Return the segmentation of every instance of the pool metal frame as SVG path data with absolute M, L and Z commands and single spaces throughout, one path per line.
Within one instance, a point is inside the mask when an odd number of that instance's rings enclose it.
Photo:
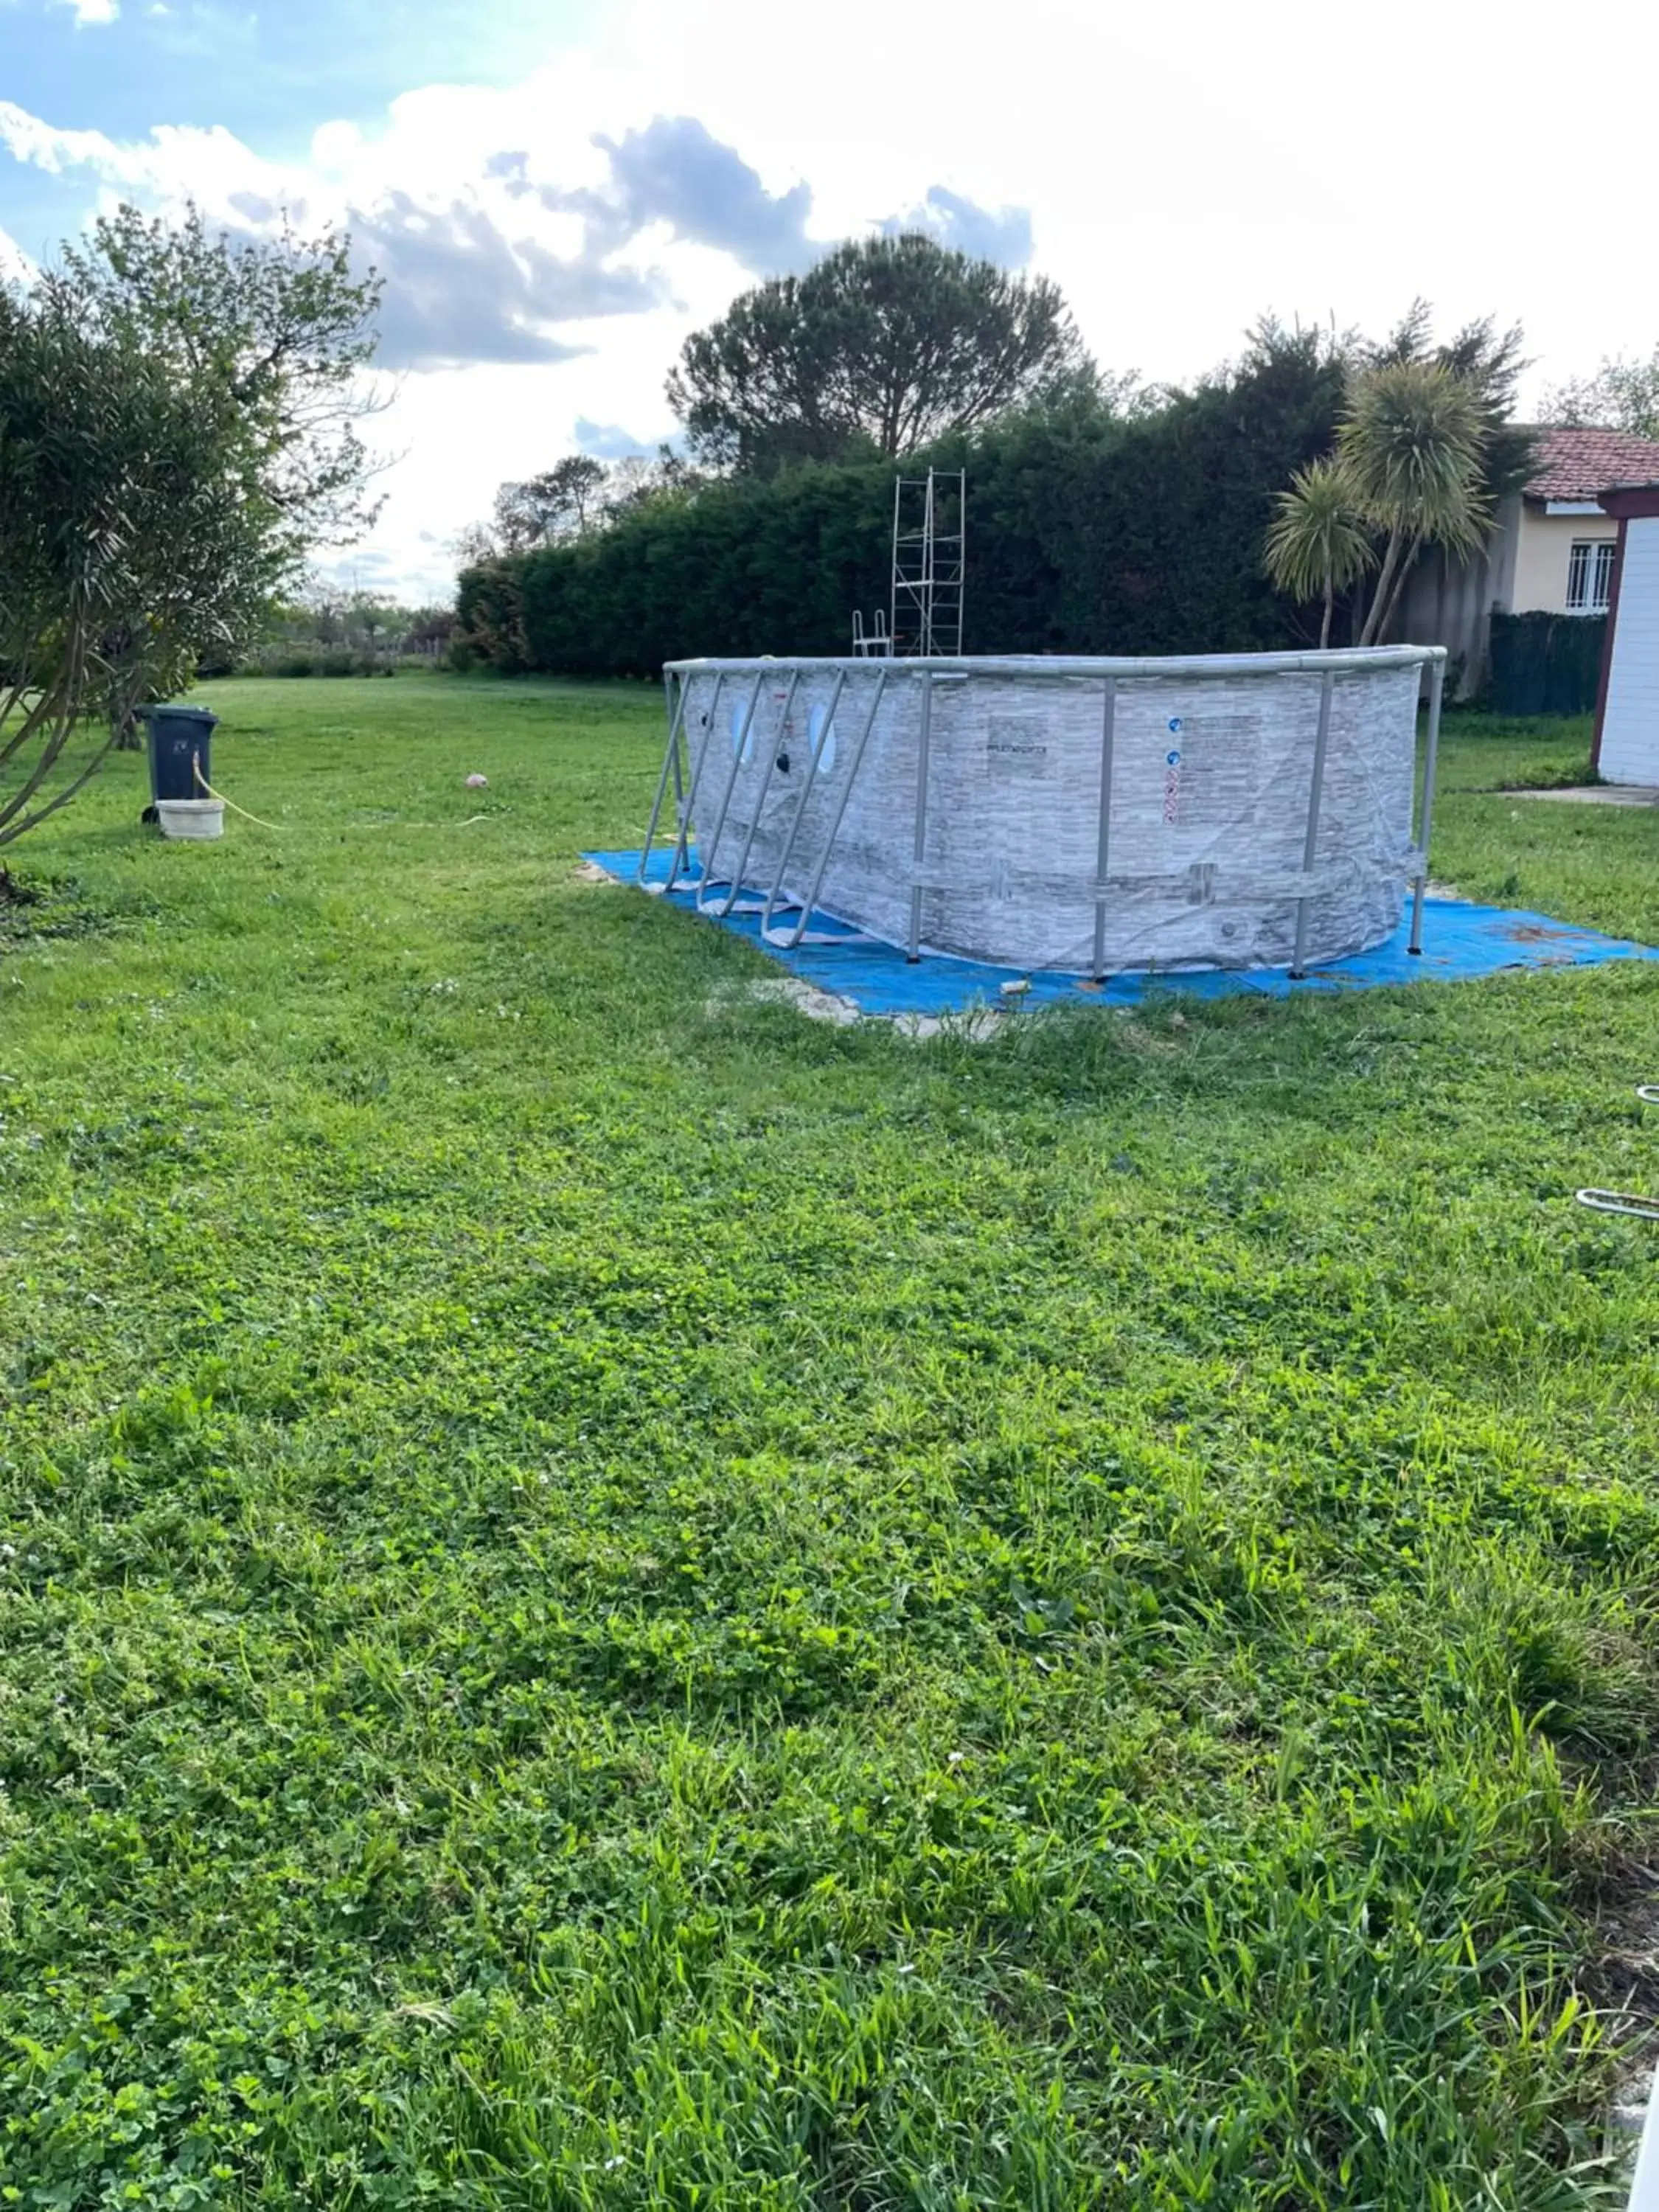
M 805 936 L 889 683 L 915 684 L 920 690 L 916 785 L 906 956 L 921 958 L 933 702 L 936 686 L 974 677 L 1098 678 L 1103 684 L 1100 805 L 1094 905 L 1093 981 L 1107 980 L 1104 945 L 1111 891 L 1108 882 L 1117 688 L 1124 680 L 1317 673 L 1323 678 L 1305 817 L 1303 876 L 1313 878 L 1335 678 L 1346 672 L 1413 665 L 1428 672 L 1427 720 L 1420 784 L 1414 775 L 1413 837 L 1406 859 L 1413 890 L 1408 951 L 1420 957 L 1447 652 L 1443 647 L 1400 646 L 1340 651 L 1176 657 L 957 656 L 872 661 L 866 658 L 689 659 L 665 664 L 664 685 L 669 735 L 635 878 L 643 886 L 671 782 L 678 828 L 666 881 L 652 890 L 672 890 L 686 869 L 699 790 L 714 743 L 714 710 L 727 684 L 751 679 L 708 851 L 716 851 L 745 757 L 751 757 L 764 685 L 789 678 L 772 740 L 781 738 L 804 674 L 833 672 L 836 681 L 789 822 L 775 875 L 757 907 L 763 940 L 793 951 Z M 783 888 L 823 750 L 831 738 L 848 673 L 873 671 L 878 678 L 807 892 L 799 902 L 785 896 Z M 744 878 L 759 819 L 758 807 L 722 904 L 705 903 L 714 879 L 703 872 L 696 880 L 696 910 L 722 917 L 740 910 Z M 708 711 L 708 740 L 694 754 L 684 728 L 690 678 L 712 674 L 716 680 Z M 1304 975 L 1310 889 L 1298 895 L 1291 978 Z M 796 915 L 792 927 L 774 931 L 779 910 Z

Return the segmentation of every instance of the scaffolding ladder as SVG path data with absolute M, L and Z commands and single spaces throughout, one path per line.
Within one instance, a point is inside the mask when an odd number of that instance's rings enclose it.
M 929 468 L 926 477 L 898 477 L 895 482 L 890 601 L 887 650 L 897 657 L 957 657 L 962 653 L 965 546 L 966 471 L 940 471 Z

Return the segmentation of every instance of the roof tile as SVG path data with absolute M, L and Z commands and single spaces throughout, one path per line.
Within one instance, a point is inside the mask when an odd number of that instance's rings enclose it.
M 1547 427 L 1537 431 L 1534 473 L 1525 486 L 1526 496 L 1545 500 L 1589 500 L 1613 485 L 1659 483 L 1659 441 L 1608 428 Z

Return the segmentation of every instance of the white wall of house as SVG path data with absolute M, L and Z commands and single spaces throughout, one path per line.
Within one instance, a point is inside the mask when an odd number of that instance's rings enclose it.
M 1602 514 L 1550 514 L 1534 502 L 1525 502 L 1520 514 L 1513 579 L 1506 610 L 1513 613 L 1590 611 L 1589 608 L 1570 610 L 1568 596 L 1572 545 L 1578 543 L 1608 543 L 1617 539 L 1617 521 Z
M 1628 520 L 1598 764 L 1601 776 L 1613 783 L 1659 785 L 1659 515 Z

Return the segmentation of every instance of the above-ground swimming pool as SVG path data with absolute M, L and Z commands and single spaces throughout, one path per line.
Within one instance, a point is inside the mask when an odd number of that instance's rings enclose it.
M 822 914 L 920 956 L 933 951 L 1015 967 L 1099 975 L 1156 968 L 1305 967 L 1376 945 L 1399 925 L 1407 885 L 1423 883 L 1444 649 L 1401 646 L 1344 652 L 1139 659 L 1021 658 L 689 660 L 666 667 L 670 732 L 646 850 L 672 793 L 675 877 L 694 843 L 701 866 L 700 905 L 761 909 L 766 934 L 794 944 Z M 1430 682 L 1430 739 L 1419 806 L 1415 780 L 1417 709 L 1425 670 Z

